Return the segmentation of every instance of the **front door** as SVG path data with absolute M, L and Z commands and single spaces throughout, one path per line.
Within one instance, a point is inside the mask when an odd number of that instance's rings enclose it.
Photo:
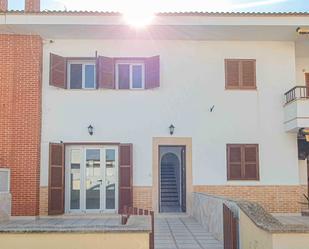
M 185 154 L 185 146 L 159 146 L 159 156 L 160 160 L 159 175 L 159 212 L 186 212 L 186 177 Z
M 116 212 L 118 205 L 118 146 L 66 146 L 66 180 L 69 184 L 66 185 L 65 204 L 66 212 Z

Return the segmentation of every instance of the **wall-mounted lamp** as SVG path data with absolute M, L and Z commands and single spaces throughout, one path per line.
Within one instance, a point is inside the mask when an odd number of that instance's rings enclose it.
M 305 138 L 308 143 L 309 141 L 309 128 L 301 128 L 299 131 L 299 135 Z
M 309 33 L 309 29 L 306 29 L 299 27 L 296 29 L 296 32 L 300 35 L 308 35 Z
M 172 123 L 169 127 L 170 135 L 173 135 L 175 127 Z
M 90 124 L 88 127 L 88 131 L 89 135 L 91 135 L 92 137 L 93 133 L 93 126 Z

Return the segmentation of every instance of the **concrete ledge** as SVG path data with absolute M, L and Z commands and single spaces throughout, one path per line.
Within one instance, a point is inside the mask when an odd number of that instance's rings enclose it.
M 13 220 L 0 222 L 0 233 L 151 233 L 151 223 L 150 216 L 137 216 L 131 215 L 126 225 L 121 225 L 121 220 L 120 216 L 116 217 L 109 218 L 105 217 L 87 218 L 51 218 L 31 220 L 30 219 L 20 220 Z

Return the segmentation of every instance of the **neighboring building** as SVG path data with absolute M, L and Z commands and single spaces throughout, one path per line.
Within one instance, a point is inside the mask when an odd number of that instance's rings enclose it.
M 80 212 L 116 212 L 126 204 L 162 212 L 175 211 L 184 212 L 190 209 L 192 192 L 203 192 L 255 201 L 272 213 L 294 213 L 300 211 L 300 202 L 307 191 L 307 166 L 304 160 L 300 160 L 297 146 L 299 129 L 309 127 L 309 45 L 308 36 L 297 34 L 296 28 L 309 26 L 309 14 L 301 13 L 276 14 L 254 13 L 158 13 L 150 26 L 139 30 L 129 27 L 119 13 L 48 11 L 39 12 L 39 0 L 27 1 L 25 12 L 11 11 L 0 13 L 0 108 L 0 188 L 12 194 L 12 215 L 27 216 Z M 6 1 L 0 0 L 0 10 L 6 11 Z M 302 139 L 300 148 L 306 148 L 307 144 Z M 299 86 L 286 95 L 284 94 L 295 86 Z M 1 184 L 2 178 L 10 184 Z

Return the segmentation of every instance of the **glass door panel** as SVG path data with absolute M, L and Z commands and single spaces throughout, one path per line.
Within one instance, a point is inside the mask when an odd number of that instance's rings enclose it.
M 101 197 L 101 185 L 103 180 L 102 177 L 101 168 L 100 153 L 100 149 L 86 149 L 86 183 L 85 181 L 86 187 L 86 209 L 100 209 Z
M 116 208 L 116 185 L 117 181 L 116 156 L 116 150 L 114 149 L 106 149 L 105 152 L 105 184 L 106 182 L 105 192 L 106 196 L 105 197 L 106 209 L 110 209 L 112 210 Z
M 70 166 L 70 209 L 72 210 L 76 210 L 80 209 L 80 199 L 81 179 L 80 169 L 81 163 L 81 150 L 79 149 L 72 149 L 71 151 Z

